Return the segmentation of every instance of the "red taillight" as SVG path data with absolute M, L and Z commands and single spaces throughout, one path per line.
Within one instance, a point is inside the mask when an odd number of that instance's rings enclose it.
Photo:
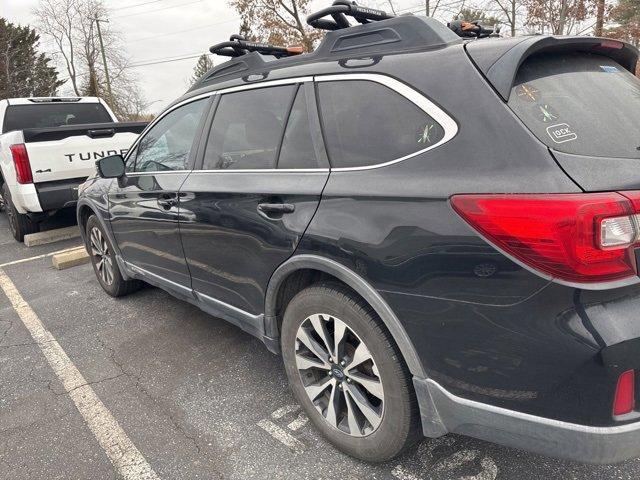
M 628 370 L 620 375 L 617 385 L 614 398 L 613 414 L 616 416 L 631 413 L 635 408 L 635 375 L 634 370 Z
M 16 144 L 10 146 L 10 151 L 11 151 L 16 173 L 17 181 L 20 184 L 24 184 L 33 183 L 32 173 L 28 155 L 25 144 Z
M 499 194 L 455 195 L 451 200 L 453 208 L 475 229 L 498 247 L 530 267 L 558 279 L 578 283 L 589 283 L 619 280 L 636 275 L 635 260 L 632 247 L 637 244 L 640 237 L 638 218 L 634 214 L 640 206 L 640 192 L 565 194 Z

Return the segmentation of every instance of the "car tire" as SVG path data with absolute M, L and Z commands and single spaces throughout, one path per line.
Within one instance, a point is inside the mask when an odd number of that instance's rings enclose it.
M 106 293 L 113 297 L 120 297 L 131 293 L 139 289 L 142 284 L 139 280 L 125 280 L 120 271 L 115 255 L 113 246 L 109 238 L 98 219 L 95 215 L 91 215 L 88 219 L 86 225 L 86 247 L 96 276 L 101 286 Z
M 24 240 L 24 236 L 30 234 L 35 233 L 39 231 L 39 224 L 31 220 L 27 215 L 19 213 L 12 202 L 11 195 L 7 184 L 5 183 L 2 187 L 2 194 L 4 201 L 5 209 L 8 217 L 10 230 L 15 240 L 22 243 Z
M 317 284 L 301 291 L 289 303 L 284 314 L 281 331 L 281 345 L 285 369 L 294 394 L 308 417 L 319 431 L 338 449 L 356 458 L 370 462 L 382 462 L 393 458 L 421 438 L 420 417 L 410 374 L 394 341 L 372 308 L 345 286 L 330 284 Z M 335 350 L 336 337 L 342 339 Z M 323 384 L 328 385 L 325 391 L 321 390 Z M 323 342 L 320 331 L 328 341 Z M 327 361 L 319 360 L 323 354 Z

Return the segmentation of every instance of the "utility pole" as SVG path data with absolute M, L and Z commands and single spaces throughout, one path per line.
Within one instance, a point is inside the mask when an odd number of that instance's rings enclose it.
M 96 14 L 95 21 L 97 26 L 97 30 L 101 51 L 102 58 L 104 66 L 105 73 L 105 77 L 109 99 L 109 105 L 113 108 L 113 98 L 112 94 L 107 62 L 104 47 L 100 26 L 100 22 L 108 23 L 108 20 L 100 20 Z

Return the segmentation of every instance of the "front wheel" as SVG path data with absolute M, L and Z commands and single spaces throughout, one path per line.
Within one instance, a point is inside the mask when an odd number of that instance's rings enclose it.
M 2 187 L 2 195 L 6 212 L 8 217 L 10 230 L 15 240 L 23 243 L 25 235 L 35 233 L 39 231 L 39 224 L 31 220 L 27 215 L 19 213 L 12 202 L 11 195 L 7 184 L 5 183 Z
M 394 342 L 370 306 L 347 289 L 337 285 L 318 285 L 307 288 L 296 295 L 287 306 L 282 324 L 281 345 L 285 367 L 294 394 L 310 419 L 329 441 L 346 453 L 362 460 L 379 462 L 388 460 L 396 456 L 420 437 L 420 421 L 410 375 Z
M 87 221 L 86 228 L 87 249 L 89 254 L 94 271 L 99 282 L 105 292 L 114 297 L 118 297 L 131 293 L 140 288 L 141 282 L 137 280 L 125 280 L 122 275 L 116 260 L 113 246 L 99 221 L 95 215 L 91 215 Z

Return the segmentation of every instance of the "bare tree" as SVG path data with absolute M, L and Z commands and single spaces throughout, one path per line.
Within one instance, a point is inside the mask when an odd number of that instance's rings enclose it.
M 102 97 L 107 101 L 118 117 L 125 119 L 142 114 L 145 106 L 136 78 L 128 71 L 129 59 L 119 33 L 108 22 L 108 12 L 103 0 L 40 0 L 38 7 L 34 11 L 39 29 L 44 36 L 52 40 L 69 76 L 76 95 L 93 95 Z M 96 25 L 96 20 L 101 20 L 101 30 L 112 91 L 112 98 L 107 95 L 105 67 L 102 60 Z
M 39 31 L 52 40 L 56 46 L 57 52 L 63 59 L 71 84 L 76 95 L 80 94 L 78 83 L 78 71 L 76 65 L 76 50 L 75 41 L 76 37 L 74 28 L 78 21 L 79 12 L 77 8 L 78 0 L 52 0 L 50 1 L 42 1 L 34 11 L 34 14 Z
M 499 11 L 502 16 L 504 16 L 505 22 L 509 27 L 511 36 L 514 37 L 516 34 L 517 24 L 517 20 L 519 16 L 519 10 L 522 5 L 521 0 L 491 0 L 495 4 Z
M 253 39 L 278 44 L 300 43 L 307 52 L 312 51 L 316 41 L 321 37 L 322 33 L 306 25 L 305 18 L 309 11 L 310 0 L 230 0 L 230 5 L 236 9 L 240 15 L 242 26 L 242 33 Z
M 595 13 L 595 0 L 525 0 L 528 22 L 532 25 L 547 29 L 553 34 L 557 35 L 561 35 L 573 33 L 581 22 Z

